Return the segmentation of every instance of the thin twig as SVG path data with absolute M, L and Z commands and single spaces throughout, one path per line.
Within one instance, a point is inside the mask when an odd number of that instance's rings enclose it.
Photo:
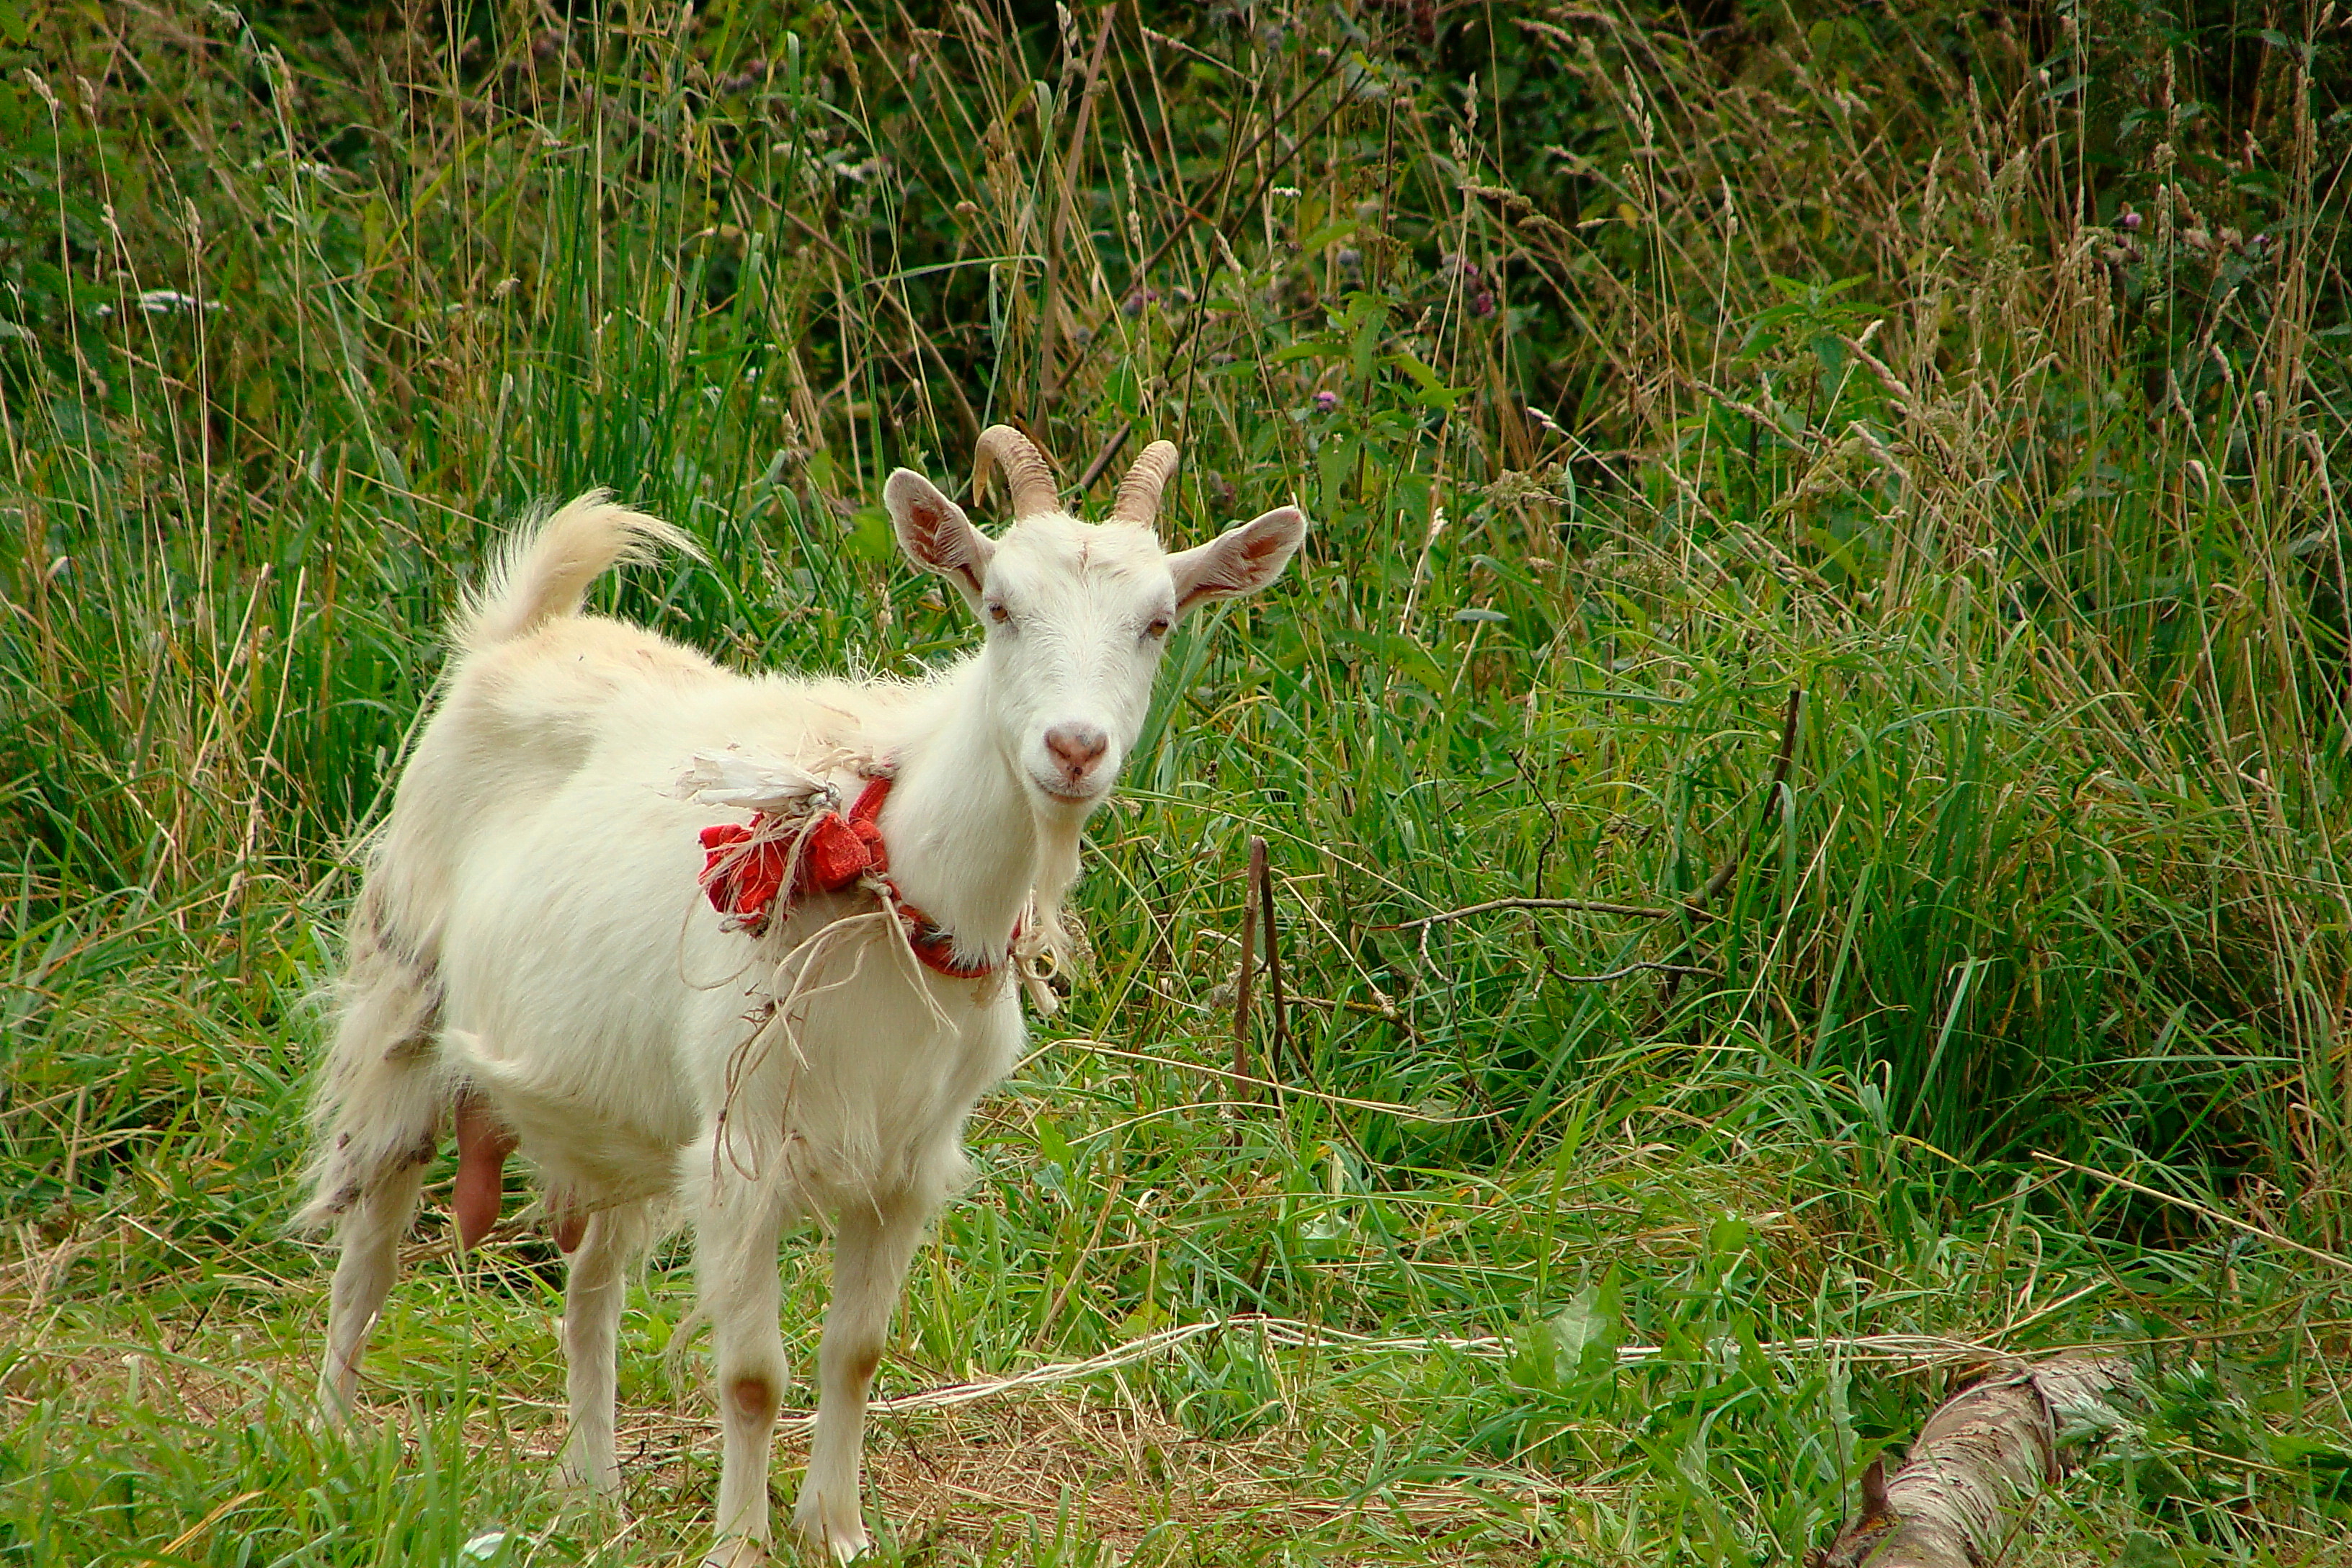
M 1303 1006 L 1345 1010 L 1399 1023 L 1403 1021 L 1402 1012 L 1391 1003 L 1384 1005 L 1350 999 L 1336 999 L 1302 994 L 1291 995 L 1288 999 Z
M 1069 1297 L 1081 1279 L 1087 1260 L 1100 1246 L 1108 1223 L 1116 1207 L 1116 1201 L 1127 1179 L 1127 1173 L 1121 1172 L 1115 1176 L 1109 1192 L 1105 1195 L 1091 1236 L 1086 1246 L 1071 1262 L 1068 1272 L 1049 1303 L 1039 1326 L 1040 1331 L 1054 1325 Z
M 1728 886 L 1745 859 L 1762 837 L 1771 802 L 1778 798 L 1790 769 L 1798 732 L 1802 688 L 1790 688 L 1785 709 L 1783 731 L 1771 778 L 1765 794 L 1766 809 L 1759 812 L 1745 839 L 1719 867 L 1687 907 L 1694 913 L 1699 912 Z
M 1700 966 L 1680 964 L 1661 961 L 1637 961 L 1613 970 L 1591 974 L 1570 974 L 1549 968 L 1551 978 L 1569 984 L 1598 984 L 1614 981 L 1643 971 L 1659 971 L 1677 979 L 1685 975 L 1709 975 L 1715 972 Z
M 1500 910 L 1549 910 L 1606 914 L 1649 920 L 1665 920 L 1686 916 L 1706 919 L 1709 905 L 1728 885 L 1763 832 L 1765 815 L 1760 814 L 1739 846 L 1716 870 L 1696 895 L 1676 909 L 1601 900 L 1530 897 L 1501 898 L 1371 929 L 1386 931 L 1419 929 Z M 1791 688 L 1786 708 L 1782 736 L 1766 795 L 1768 802 L 1784 786 L 1792 763 L 1802 690 Z M 1661 964 L 1654 966 L 1671 972 L 1708 973 L 1693 967 Z
M 2344 1270 L 2352 1271 L 2352 1258 L 2299 1243 L 2262 1226 L 2240 1219 L 2202 1204 L 2040 1151 L 2033 1152 L 2034 1158 L 2193 1212 L 2213 1222 L 2261 1238 Z
M 1257 907 L 1255 899 L 1245 889 L 1242 914 L 1241 948 L 1234 1008 L 1234 1077 L 1238 1080 L 1248 1077 L 1247 1038 L 1254 974 Z M 1252 837 L 1252 871 L 1262 866 L 1265 852 L 1263 838 Z
M 246 1491 L 218 1505 L 196 1523 L 184 1531 L 163 1547 L 160 1555 L 166 1560 L 178 1554 L 232 1512 L 266 1494 L 262 1489 Z
M 1253 837 L 1250 846 L 1250 871 L 1259 906 L 1259 920 L 1263 928 L 1272 1020 L 1272 1038 L 1268 1053 L 1268 1074 L 1277 1069 L 1288 1042 L 1286 1004 L 1271 877 L 1268 873 L 1266 847 L 1264 837 Z
M 1493 1120 L 1510 1113 L 1501 1110 L 1451 1117 L 1433 1116 L 1402 1104 L 1358 1099 L 1290 1086 L 1249 1075 L 1171 1058 L 1130 1051 L 1089 1037 L 1073 1037 L 1053 1041 L 1044 1049 L 1070 1046 L 1109 1058 L 1171 1068 L 1252 1088 L 1272 1090 L 1277 1094 L 1303 1098 L 1342 1108 L 1381 1113 L 1427 1125 L 1454 1125 Z
M 1803 694 L 1802 688 L 1791 686 L 1788 694 L 1781 738 L 1762 809 L 1759 810 L 1745 837 L 1685 908 L 1692 917 L 1704 917 L 1708 905 L 1729 886 L 1744 861 L 1762 837 L 1774 802 L 1781 798 L 1792 763 Z M 1662 1022 L 1675 1002 L 1684 974 L 1670 972 L 1662 984 L 1651 1022 Z
M 1176 220 L 1160 245 L 1131 275 L 1141 285 L 1174 249 L 1192 225 L 1208 220 L 1203 207 L 1214 204 L 1219 215 L 1211 226 L 1222 236 L 1228 222 L 1226 204 L 1236 168 L 1281 131 L 1284 124 L 1322 86 L 1344 70 L 1350 57 L 1338 52 L 1320 72 L 1273 115 L 1265 129 L 1244 145 L 1236 136 L 1229 143 L 1225 164 L 1202 207 L 1185 205 L 1177 210 Z M 1288 148 L 1268 169 L 1239 212 L 1244 216 L 1275 179 L 1311 145 L 1312 131 L 1289 141 Z M 1163 353 L 1163 363 L 1182 348 L 1202 318 L 1208 296 L 1204 290 L 1186 323 Z M 1115 334 L 1097 332 L 1080 344 L 1064 384 L 1075 377 L 1098 346 Z M 1315 129 L 1332 119 L 1349 100 L 1345 94 Z
M 1230 1317 L 1177 1324 L 1152 1331 L 1082 1360 L 1040 1364 L 1003 1377 L 980 1378 L 871 1401 L 866 1408 L 876 1415 L 947 1409 L 1026 1391 L 1060 1386 L 1133 1363 L 1206 1335 L 1227 1331 L 1250 1333 L 1278 1348 L 1353 1355 L 1458 1353 L 1496 1360 L 1514 1353 L 1513 1341 L 1500 1336 L 1421 1335 L 1387 1337 L 1357 1334 L 1295 1319 L 1239 1313 Z M 1992 1345 L 1967 1340 L 1920 1334 L 1801 1337 L 1758 1342 L 1753 1348 L 1768 1359 L 1794 1360 L 1829 1353 L 1852 1362 L 1920 1366 L 2014 1361 L 2014 1355 Z M 1616 1346 L 1613 1358 L 1621 1367 L 1675 1361 L 1688 1353 L 1670 1346 L 1632 1343 Z M 803 1432 L 814 1426 L 814 1413 L 794 1413 L 778 1420 L 783 1431 Z M 679 1417 L 686 1426 L 712 1426 L 713 1417 Z M 511 1397 L 509 1403 L 537 1406 L 541 1401 Z
M 1124 423 L 1100 447 L 1077 481 L 1076 493 L 1082 498 L 1112 463 L 1129 437 L 1132 426 Z
M 1498 899 L 1370 929 L 1381 931 L 1405 930 L 1444 923 L 1502 910 L 1556 910 L 1618 915 L 1652 920 L 1673 919 L 1685 910 L 1605 901 L 1568 899 L 1512 897 Z
M 1085 142 L 1104 61 L 1117 16 L 1116 5 L 1106 7 L 1087 71 L 1061 174 L 1059 199 L 1047 235 L 1037 380 L 1036 426 L 1041 434 L 1045 431 L 1062 383 L 1054 364 L 1056 320 L 1059 309 L 1060 245 L 1071 214 L 1078 164 L 1085 157 Z

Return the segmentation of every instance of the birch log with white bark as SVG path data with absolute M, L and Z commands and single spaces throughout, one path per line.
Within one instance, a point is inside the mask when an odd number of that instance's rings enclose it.
M 2020 1506 L 2059 1475 L 2062 1452 L 2083 1434 L 2113 1426 L 2119 1418 L 2115 1401 L 2135 1386 L 2127 1363 L 2118 1358 L 2068 1355 L 1987 1378 L 1947 1402 L 1927 1419 L 1902 1468 L 1889 1477 L 1876 1461 L 1863 1479 L 1864 1508 L 1826 1551 L 1811 1554 L 1811 1568 L 1981 1568 L 1999 1560 L 2016 1529 Z

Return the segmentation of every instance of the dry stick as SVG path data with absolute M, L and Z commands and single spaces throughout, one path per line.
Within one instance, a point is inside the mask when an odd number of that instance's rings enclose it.
M 1302 994 L 1289 998 L 1304 1006 L 1345 1010 L 1395 1022 L 1401 1021 L 1401 1015 L 1393 1004 L 1385 1006 L 1352 999 L 1336 999 Z
M 1343 70 L 1354 56 L 1337 52 L 1322 70 L 1273 115 L 1265 128 L 1244 145 L 1229 141 L 1229 155 L 1202 206 L 1216 205 L 1219 216 L 1212 226 L 1224 234 L 1230 222 L 1225 199 L 1230 193 L 1234 174 L 1243 161 L 1254 155 L 1314 93 Z M 1239 211 L 1244 216 L 1281 172 L 1306 151 L 1315 134 L 1353 99 L 1344 93 L 1339 103 L 1307 133 L 1295 139 L 1289 150 L 1265 174 Z M 1134 274 L 1139 279 L 1147 277 L 1171 252 L 1192 225 L 1204 220 L 1207 215 L 1199 207 L 1185 205 L 1174 228 Z M 1080 348 L 1081 363 L 1101 339 L 1100 333 Z M 1382 43 L 1392 35 L 1381 34 Z
M 1771 803 L 1779 798 L 1790 771 L 1797 737 L 1803 689 L 1791 686 L 1785 708 L 1783 731 L 1771 777 L 1765 793 L 1765 806 L 1750 825 L 1749 832 L 1721 864 L 1696 897 L 1685 902 L 1684 910 L 1695 917 L 1704 917 L 1707 906 L 1727 889 L 1762 836 Z M 1678 993 L 1684 973 L 1671 971 L 1661 986 L 1654 1019 L 1662 1022 Z
M 1265 128 L 1244 145 L 1236 142 L 1203 206 L 1214 204 L 1218 214 L 1212 226 L 1223 233 L 1230 213 L 1225 202 L 1241 164 L 1280 132 L 1282 126 L 1313 94 L 1345 68 L 1347 57 L 1337 54 L 1322 71 L 1270 118 Z M 1202 209 L 1187 206 L 1175 226 L 1137 272 L 1139 278 L 1147 277 L 1173 249 L 1192 225 L 1207 216 Z M 1305 150 L 1308 141 L 1304 136 L 1275 167 L 1277 172 Z M 1246 216 L 1250 204 L 1244 203 L 1241 210 Z
M 1275 921 L 1275 903 L 1265 838 L 1253 836 L 1250 844 L 1250 874 L 1259 903 L 1259 919 L 1264 930 L 1269 994 L 1273 1027 L 1267 1064 L 1270 1078 L 1277 1070 L 1287 1043 L 1286 1012 L 1276 927 Z
M 264 1491 L 257 1489 L 245 1492 L 217 1506 L 199 1521 L 184 1531 L 163 1547 L 160 1555 L 167 1560 L 182 1552 L 228 1515 L 244 1505 L 266 1495 Z
M 1718 868 L 1696 898 L 1686 907 L 1696 913 L 1702 910 L 1729 885 L 1748 854 L 1751 853 L 1763 834 L 1766 815 L 1759 813 L 1744 842 Z M 1778 797 L 1790 769 L 1798 731 L 1802 689 L 1792 687 L 1786 701 L 1783 731 L 1771 779 L 1765 793 L 1767 804 Z
M 1040 1334 L 1054 1324 L 1070 1295 L 1082 1278 L 1087 1262 L 1100 1245 L 1118 1197 L 1128 1176 L 1123 1170 L 1115 1178 L 1109 1191 L 1106 1195 L 1091 1237 L 1071 1263 L 1070 1271 L 1050 1301 L 1039 1329 Z
M 1241 950 L 1234 1013 L 1234 1074 L 1236 1079 L 1247 1078 L 1249 1069 L 1247 1045 L 1255 956 L 1257 903 L 1245 889 L 1242 920 Z M 1254 874 L 1262 868 L 1265 851 L 1262 838 L 1252 837 L 1252 867 Z
M 1114 461 L 1129 438 L 1131 431 L 1130 425 L 1123 424 L 1100 447 L 1077 481 L 1076 493 L 1081 499 Z
M 1213 226 L 1213 234 L 1229 259 L 1233 258 L 1231 242 L 1242 220 L 1257 208 L 1266 193 L 1294 161 L 1300 157 L 1315 138 L 1346 109 L 1349 100 L 1344 96 L 1297 141 L 1290 150 L 1276 160 L 1254 187 L 1245 202 Z M 1210 312 L 1210 292 L 1205 287 L 1193 302 L 1183 327 L 1171 338 L 1163 356 L 1163 364 L 1190 345 Z M 1193 350 L 1187 365 L 1197 362 L 1197 349 Z M 1187 221 L 1197 221 L 1199 214 L 1191 214 Z M 1089 340 L 1087 347 L 1106 334 Z M 1251 152 L 1260 143 L 1253 142 Z

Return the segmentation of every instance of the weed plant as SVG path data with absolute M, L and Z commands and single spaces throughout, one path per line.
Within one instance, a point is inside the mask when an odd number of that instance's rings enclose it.
M 1295 497 L 1317 530 L 1283 591 L 1178 638 L 1120 808 L 1099 822 L 1084 892 L 1094 973 L 974 1130 L 980 1177 L 916 1268 L 885 1394 L 1166 1342 L 1113 1370 L 883 1419 L 875 1447 L 886 1556 L 961 1563 L 1780 1563 L 1828 1540 L 1859 1471 L 1977 1364 L 2086 1342 L 2136 1357 L 2146 1399 L 2013 1543 L 2021 1561 L 2339 1563 L 2352 1525 L 2347 1089 L 2346 388 L 2352 387 L 2340 187 L 2352 119 L 2337 8 L 1767 5 L 0 5 L 0 1563 L 691 1562 L 716 1481 L 704 1397 L 670 1342 L 691 1294 L 682 1255 L 656 1258 L 624 1342 L 625 1514 L 583 1514 L 546 1489 L 560 1421 L 557 1255 L 530 1235 L 453 1262 L 431 1209 L 369 1366 L 381 1434 L 353 1447 L 314 1437 L 301 1411 L 326 1269 L 282 1230 L 350 871 L 428 700 L 455 596 L 532 504 L 600 483 L 695 531 L 714 563 L 633 569 L 602 604 L 749 667 L 919 668 L 967 641 L 960 613 L 898 561 L 877 493 L 893 464 L 952 475 L 984 422 L 1025 425 L 1092 507 L 1146 438 L 1180 438 L 1179 537 Z M 1231 1075 L 1245 843 L 1268 840 L 1289 1014 L 1277 1040 L 1263 1002 Z M 824 1254 L 811 1238 L 783 1261 L 795 1353 L 813 1349 Z

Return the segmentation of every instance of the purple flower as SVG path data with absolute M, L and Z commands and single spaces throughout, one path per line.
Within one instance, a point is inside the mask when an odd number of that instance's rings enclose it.
M 1329 415 L 1338 408 L 1340 400 L 1338 393 L 1329 389 L 1320 389 L 1314 393 L 1312 401 L 1318 412 Z
M 1481 318 L 1492 317 L 1496 311 L 1496 303 L 1492 290 L 1482 289 L 1471 298 L 1470 309 L 1473 315 Z
M 2144 222 L 2143 216 L 2132 209 L 2126 207 L 2118 218 L 2119 226 L 2127 232 L 2135 232 L 2140 228 Z

